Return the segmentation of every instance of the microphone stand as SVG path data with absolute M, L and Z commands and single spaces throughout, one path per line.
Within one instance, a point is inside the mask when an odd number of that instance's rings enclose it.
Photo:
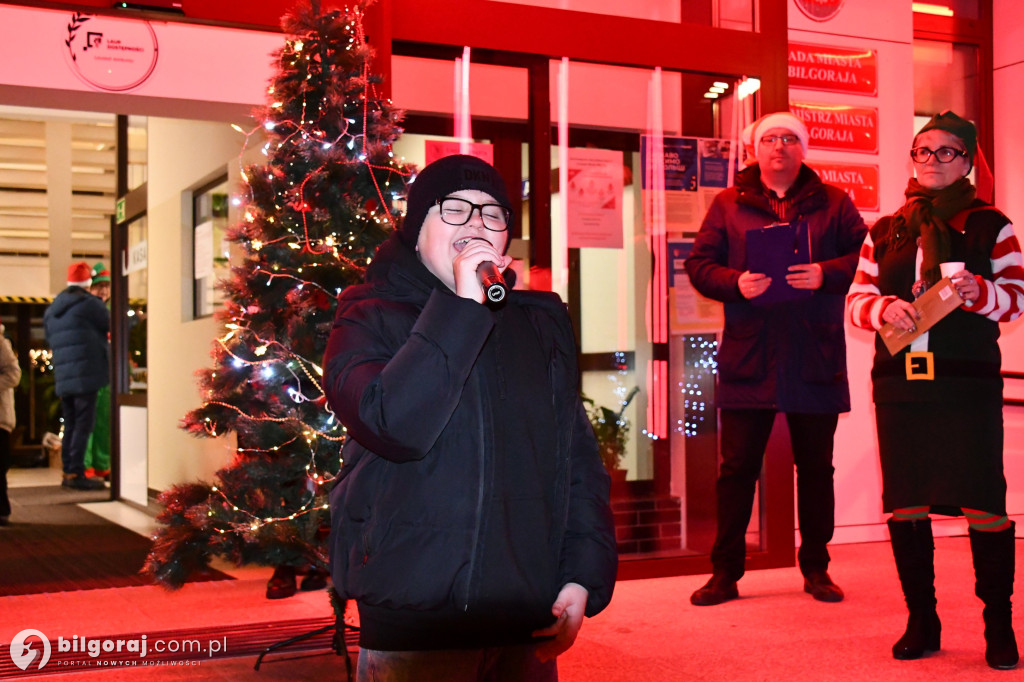
M 359 631 L 359 627 L 350 624 L 344 620 L 345 607 L 338 608 L 340 599 L 332 586 L 328 591 L 335 616 L 335 622 L 333 623 L 270 645 L 258 655 L 254 667 L 257 672 L 265 655 L 304 640 L 329 632 L 334 631 L 331 647 L 337 656 L 345 656 L 347 680 L 353 682 L 355 673 L 348 647 L 347 633 L 351 632 L 354 636 Z

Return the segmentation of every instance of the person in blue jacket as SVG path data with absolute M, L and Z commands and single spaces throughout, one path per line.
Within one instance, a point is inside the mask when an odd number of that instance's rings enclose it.
M 503 179 L 489 163 L 459 154 L 427 164 L 411 184 L 403 226 L 380 247 L 361 284 L 343 290 L 324 361 L 327 400 L 347 429 L 340 480 L 331 494 L 331 568 L 336 591 L 357 603 L 360 619 L 359 680 L 374 679 L 459 682 L 492 679 L 544 682 L 557 679 L 556 656 L 572 646 L 585 616 L 594 616 L 610 602 L 618 566 L 609 499 L 610 482 L 579 394 L 576 342 L 564 303 L 553 293 L 511 290 L 500 305 L 488 304 L 476 270 L 485 261 L 507 269 L 508 228 L 514 212 Z
M 104 481 L 85 476 L 84 458 L 86 447 L 95 419 L 97 395 L 100 388 L 109 384 L 109 341 L 110 316 L 103 302 L 88 291 L 92 278 L 92 273 L 88 263 L 78 262 L 69 266 L 67 286 L 44 312 L 43 322 L 46 339 L 52 350 L 56 392 L 61 401 L 64 424 L 64 433 L 62 441 L 63 487 L 82 490 L 96 490 L 105 488 Z

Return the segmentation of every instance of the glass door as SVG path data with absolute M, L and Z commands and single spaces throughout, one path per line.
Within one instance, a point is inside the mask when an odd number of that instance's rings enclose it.
M 148 269 L 146 198 L 146 185 L 142 184 L 123 199 L 126 209 L 122 219 L 114 228 L 112 311 L 112 363 L 114 367 L 112 430 L 112 485 L 114 496 L 145 507 L 148 503 L 148 465 L 147 410 L 148 376 L 147 367 Z
M 567 302 L 581 347 L 582 388 L 612 481 L 621 579 L 710 571 L 709 551 L 714 537 L 718 447 L 714 365 L 721 322 L 720 304 L 696 298 L 679 267 L 713 196 L 729 183 L 728 164 L 736 162 L 731 107 L 707 95 L 725 83 L 725 90 L 735 87 L 737 76 L 559 61 L 489 52 L 471 67 L 472 144 L 499 167 L 506 179 L 521 178 L 522 200 L 510 252 L 517 260 L 522 287 L 556 291 Z M 406 131 L 394 147 L 397 155 L 422 167 L 440 147 L 457 145 L 455 108 L 456 50 L 404 46 L 410 52 L 393 58 L 393 98 L 407 106 Z M 793 565 L 792 464 L 770 454 L 748 537 L 751 568 Z M 673 163 L 672 180 L 653 184 L 653 144 Z M 559 147 L 560 123 L 568 145 Z

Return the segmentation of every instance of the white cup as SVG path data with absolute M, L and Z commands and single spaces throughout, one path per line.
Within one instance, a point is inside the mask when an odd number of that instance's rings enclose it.
M 940 264 L 940 270 L 942 277 L 952 277 L 957 273 L 963 271 L 965 268 L 965 262 L 945 262 Z

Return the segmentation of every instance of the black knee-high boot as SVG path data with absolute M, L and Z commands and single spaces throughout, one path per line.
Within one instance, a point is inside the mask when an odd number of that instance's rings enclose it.
M 1015 567 L 1015 524 L 1011 522 L 1010 528 L 997 532 L 987 532 L 968 529 L 976 578 L 975 594 L 985 603 L 983 614 L 985 626 L 986 660 L 990 667 L 998 669 L 1012 669 L 1018 664 L 1019 656 L 1012 625 L 1012 608 L 1011 604 Z
M 936 611 L 936 601 L 934 585 L 934 545 L 930 519 L 902 520 L 889 519 L 888 523 L 895 562 L 909 612 L 906 631 L 893 647 L 893 657 L 900 660 L 919 659 L 926 652 L 938 651 L 940 647 L 941 624 Z

